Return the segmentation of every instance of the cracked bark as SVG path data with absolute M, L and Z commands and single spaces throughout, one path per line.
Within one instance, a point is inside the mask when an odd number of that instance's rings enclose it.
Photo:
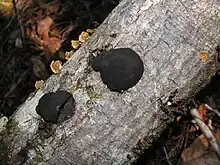
M 160 133 L 172 119 L 161 110 L 158 98 L 165 103 L 171 92 L 178 90 L 174 98 L 176 101 L 185 100 L 191 97 L 209 82 L 210 78 L 215 74 L 216 68 L 215 58 L 217 54 L 215 50 L 220 38 L 220 21 L 215 13 L 219 11 L 220 3 L 218 0 L 185 1 L 175 0 L 122 0 L 105 21 L 90 38 L 72 57 L 64 66 L 61 73 L 53 76 L 47 80 L 45 88 L 37 92 L 34 96 L 29 98 L 17 111 L 8 123 L 11 127 L 1 134 L 2 145 L 9 146 L 10 152 L 6 148 L 4 153 L 11 157 L 7 161 L 11 164 L 18 164 L 20 158 L 18 153 L 21 149 L 25 150 L 26 159 L 23 160 L 24 164 L 52 164 L 61 165 L 75 164 L 79 165 L 110 164 L 130 164 L 135 161 L 145 148 L 148 148 L 153 140 L 158 137 Z M 114 48 L 128 47 L 131 48 L 139 54 L 144 62 L 145 70 L 143 76 L 136 86 L 130 89 L 123 94 L 112 92 L 103 84 L 98 73 L 88 69 L 87 60 L 90 51 L 107 44 L 112 44 Z M 76 113 L 71 119 L 52 129 L 51 135 L 43 139 L 39 132 L 40 117 L 36 114 L 35 108 L 41 96 L 45 93 L 58 90 L 59 89 L 64 89 L 72 93 L 76 101 Z M 207 51 L 209 54 L 209 59 L 205 62 L 200 60 L 199 55 L 200 51 Z M 117 34 L 116 37 L 109 37 L 113 34 Z

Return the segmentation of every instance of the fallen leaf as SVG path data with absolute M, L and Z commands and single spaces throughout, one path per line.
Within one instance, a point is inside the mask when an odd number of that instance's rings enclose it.
M 51 56 L 55 54 L 56 51 L 60 49 L 61 45 L 61 40 L 59 38 L 53 37 L 47 37 L 49 38 L 45 38 L 43 41 L 44 50 L 50 55 L 51 55 Z
M 199 112 L 201 117 L 202 117 L 203 121 L 207 121 L 208 120 L 207 115 L 206 116 L 207 110 L 205 104 L 201 104 L 201 106 L 200 104 L 198 108 L 197 108 Z
M 182 165 L 196 165 L 194 164 L 201 165 L 219 165 L 220 163 L 220 162 L 217 156 L 213 151 L 209 150 L 207 150 L 208 148 L 208 142 L 205 137 L 204 135 L 200 135 L 191 145 L 182 152 L 181 157 Z
M 54 74 L 55 73 L 59 73 L 62 67 L 62 62 L 58 60 L 56 61 L 52 61 L 50 65 L 50 67 Z
M 26 35 L 35 43 L 39 46 L 42 46 L 43 45 L 43 41 L 36 33 L 34 29 L 28 29 L 30 28 L 26 29 Z
M 38 23 L 37 30 L 38 34 L 43 38 L 48 38 L 49 36 L 49 30 L 53 22 L 52 18 L 48 16 L 42 20 Z
M 33 2 L 29 0 L 17 0 L 16 3 L 18 5 L 19 9 L 21 8 L 25 8 L 23 7 L 27 6 L 25 7 L 33 5 Z
M 200 52 L 200 60 L 205 61 L 207 61 L 209 57 L 208 52 L 204 51 Z
M 207 147 L 208 149 L 209 143 L 205 136 L 203 134 L 199 136 L 199 139 L 206 149 Z
M 219 142 L 220 138 L 220 131 L 219 127 L 216 131 L 215 136 L 216 134 L 216 138 Z
M 54 28 L 50 31 L 49 32 L 49 36 L 53 37 L 57 37 L 57 38 L 61 39 L 60 29 L 56 28 Z
M 49 4 L 47 10 L 46 8 L 47 13 L 51 14 L 52 13 L 56 13 L 58 10 L 60 6 L 60 0 L 57 0 L 53 1 L 51 4 L 50 2 L 50 6 Z

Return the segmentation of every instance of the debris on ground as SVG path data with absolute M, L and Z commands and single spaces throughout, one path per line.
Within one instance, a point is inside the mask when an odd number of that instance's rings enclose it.
M 95 28 L 104 21 L 104 20 L 112 10 L 112 9 L 118 5 L 119 0 L 96 0 L 92 1 L 88 0 L 80 1 L 82 0 L 46 0 L 42 1 L 22 0 L 4 0 L 0 2 L 0 64 L 1 68 L 0 73 L 0 90 L 2 91 L 0 95 L 0 113 L 7 117 L 11 116 L 18 106 L 24 102 L 30 93 L 39 88 L 41 88 L 41 80 L 44 81 L 54 73 L 58 73 L 62 65 L 70 58 L 70 54 L 79 48 L 82 43 L 93 33 Z M 51 62 L 54 65 L 53 61 L 61 61 L 54 64 L 59 64 L 57 69 L 51 71 Z M 73 48 L 71 42 L 73 40 L 79 42 L 79 45 Z

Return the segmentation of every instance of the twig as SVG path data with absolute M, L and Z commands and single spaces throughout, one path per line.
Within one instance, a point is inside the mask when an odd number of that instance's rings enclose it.
M 219 116 L 220 118 L 220 112 L 218 110 L 214 109 L 210 106 L 207 104 L 205 104 L 205 107 L 209 110 L 213 112 Z
M 0 113 L 3 107 L 4 107 L 6 98 L 4 98 L 0 107 Z
M 24 78 L 29 71 L 29 69 L 25 71 L 24 71 L 17 81 L 17 82 L 12 85 L 9 90 L 4 96 L 4 98 L 6 98 L 11 94 L 14 92 L 14 91 L 18 86 L 24 79 Z
M 15 14 L 16 15 L 17 15 L 18 19 L 18 21 L 21 33 L 22 39 L 23 42 L 25 37 L 24 31 L 24 28 L 23 28 L 21 19 L 18 17 L 20 17 L 20 13 L 18 16 L 17 13 L 18 15 L 18 13 L 15 0 L 11 1 L 13 2 L 13 7 Z
M 169 159 L 167 152 L 165 147 L 163 147 L 164 152 L 166 156 L 167 161 L 169 165 L 173 165 L 172 164 Z
M 2 33 L 11 26 L 12 22 L 14 21 L 15 17 L 12 17 L 5 27 L 1 29 L 1 32 L 0 33 Z
M 205 136 L 209 142 L 212 148 L 220 158 L 220 151 L 217 140 L 216 139 L 210 128 L 204 123 L 201 116 L 200 115 L 198 110 L 194 108 L 195 109 L 191 109 L 190 112 L 190 113 L 193 117 L 196 122 L 196 123 L 199 127 L 202 132 Z

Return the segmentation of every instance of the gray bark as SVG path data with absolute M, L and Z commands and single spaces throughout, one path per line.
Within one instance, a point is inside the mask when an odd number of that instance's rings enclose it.
M 216 67 L 215 58 L 217 54 L 215 50 L 220 38 L 220 21 L 217 15 L 220 5 L 220 1 L 216 0 L 193 0 L 189 1 L 183 0 L 122 0 L 104 22 L 82 47 L 78 50 L 64 66 L 60 74 L 54 75 L 47 80 L 45 88 L 38 90 L 36 94 L 29 98 L 25 102 L 8 122 L 7 128 L 1 135 L 3 142 L 10 164 L 18 164 L 19 156 L 18 152 L 22 149 L 27 157 L 24 164 L 34 164 L 63 165 L 67 164 L 88 165 L 109 165 L 130 164 L 135 161 L 143 150 L 149 147 L 152 142 L 173 118 L 161 111 L 161 106 L 165 103 L 172 92 L 177 91 L 174 98 L 175 101 L 185 100 L 191 97 L 206 84 L 207 84 L 216 71 Z M 93 71 L 88 73 L 87 59 L 89 55 L 89 50 L 93 50 L 107 44 L 112 44 L 114 48 L 128 47 L 131 48 L 139 54 L 144 62 L 145 69 L 143 76 L 136 86 L 121 94 L 115 92 L 111 92 L 101 80 L 99 73 Z M 47 138 L 42 138 L 39 134 L 39 129 L 40 118 L 36 113 L 35 108 L 41 96 L 50 91 L 55 91 L 59 89 L 64 89 L 72 93 L 76 101 L 76 106 L 77 110 L 74 116 L 69 120 L 54 128 L 55 132 Z M 199 55 L 201 51 L 207 51 L 210 58 L 206 61 L 201 61 Z M 112 33 L 117 33 L 116 38 L 110 37 Z

